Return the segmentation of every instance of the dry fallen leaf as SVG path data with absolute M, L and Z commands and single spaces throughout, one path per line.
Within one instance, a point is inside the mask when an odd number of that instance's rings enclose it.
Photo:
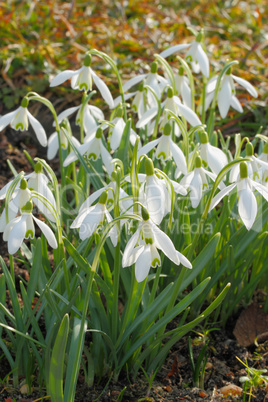
M 257 304 L 254 303 L 247 308 L 247 309 L 242 312 L 237 321 L 234 329 L 233 333 L 236 338 L 238 343 L 242 346 L 249 346 L 253 344 L 256 338 L 261 337 L 261 335 L 268 332 L 268 315 L 261 310 Z

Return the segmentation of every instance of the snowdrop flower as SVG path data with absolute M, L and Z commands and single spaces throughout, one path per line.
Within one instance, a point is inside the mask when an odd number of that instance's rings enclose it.
M 138 179 L 142 184 L 140 188 L 139 201 L 146 207 L 153 222 L 157 224 L 160 224 L 165 215 L 170 212 L 171 208 L 171 200 L 169 192 L 167 188 L 165 180 L 158 178 L 154 172 L 154 166 L 152 160 L 149 158 L 145 158 L 145 174 L 138 174 Z M 171 180 L 175 192 L 185 196 L 188 192 L 180 184 L 176 182 Z
M 164 107 L 164 110 L 160 126 L 161 131 L 165 125 L 170 119 L 168 110 L 172 111 L 172 112 L 178 116 L 182 116 L 193 126 L 201 125 L 202 124 L 200 120 L 196 114 L 187 106 L 181 103 L 179 97 L 174 95 L 173 87 L 168 87 L 166 100 L 163 102 L 162 107 Z M 159 108 L 155 107 L 154 108 L 147 110 L 139 121 L 136 125 L 137 129 L 146 126 L 157 114 Z M 175 134 L 179 135 L 180 131 L 176 124 Z
M 47 156 L 48 160 L 52 160 L 56 155 L 59 150 L 59 143 L 58 134 L 59 133 L 55 132 L 50 135 L 48 141 Z M 60 136 L 61 148 L 65 150 L 68 146 L 68 141 L 64 132 L 64 128 L 62 126 L 60 129 Z M 77 148 L 80 144 L 80 142 L 74 137 L 72 137 L 72 141 Z
M 115 150 L 119 148 L 123 134 L 126 124 L 123 118 L 123 108 L 119 107 L 116 113 L 116 117 L 109 123 L 114 123 L 114 127 L 110 129 L 109 137 L 110 141 L 110 145 L 112 150 Z M 137 135 L 135 131 L 131 128 L 129 139 L 131 144 L 134 146 L 136 141 Z
M 8 206 L 8 220 L 10 221 L 15 218 L 18 213 L 19 209 L 23 207 L 31 198 L 31 191 L 27 187 L 27 182 L 25 178 L 26 177 L 22 177 L 12 195 L 11 196 L 12 198 Z M 4 231 L 7 224 L 6 213 L 6 209 L 4 208 L 0 218 L 0 232 Z M 1 193 L 0 199 L 5 199 L 8 189 L 13 181 L 12 181 L 2 188 Z
M 104 100 L 106 101 L 110 108 L 114 108 L 114 104 L 112 96 L 107 86 L 102 79 L 99 78 L 91 68 L 91 54 L 86 54 L 83 67 L 75 71 L 70 70 L 66 70 L 60 73 L 51 81 L 50 86 L 53 87 L 57 86 L 63 83 L 67 80 L 71 78 L 71 88 L 76 89 L 87 91 L 92 91 L 92 82 L 94 82 L 101 94 Z
M 162 136 L 155 140 L 149 142 L 145 145 L 138 151 L 137 155 L 138 159 L 141 155 L 146 154 L 156 147 L 156 157 L 165 161 L 172 157 L 177 166 L 177 169 L 175 175 L 176 179 L 182 173 L 187 175 L 187 170 L 186 159 L 182 151 L 178 146 L 178 145 L 174 143 L 171 137 L 171 126 L 168 122 L 164 127 Z
M 248 169 L 248 176 L 254 180 L 260 181 L 262 177 L 262 171 L 264 171 L 268 169 L 268 162 L 262 161 L 264 160 L 259 159 L 254 156 L 254 149 L 252 143 L 248 142 L 246 145 L 246 157 L 250 159 L 250 161 L 244 161 L 247 165 Z M 230 172 L 229 181 L 232 183 L 236 181 L 237 181 L 240 176 L 240 172 L 239 165 L 236 164 L 231 170 Z
M 79 210 L 79 214 L 80 213 L 85 209 L 91 207 L 91 206 L 101 195 L 106 189 L 108 193 L 107 203 L 106 201 L 106 203 L 108 206 L 113 204 L 114 200 L 114 195 L 116 188 L 116 176 L 115 172 L 112 172 L 111 177 L 111 182 L 105 186 L 95 191 L 83 202 Z M 133 202 L 131 200 L 128 194 L 120 187 L 119 192 L 119 206 L 122 212 L 123 212 L 130 208 Z
M 201 143 L 200 148 L 200 155 L 203 161 L 205 161 L 211 170 L 215 175 L 218 175 L 221 170 L 228 164 L 228 160 L 226 154 L 220 149 L 214 146 L 213 146 L 209 143 L 208 136 L 206 132 L 200 132 L 199 135 Z
M 232 107 L 239 112 L 242 113 L 243 109 L 238 99 L 235 95 L 236 93 L 235 88 L 234 81 L 243 87 L 254 97 L 258 96 L 256 89 L 246 80 L 231 74 L 231 67 L 224 75 L 222 79 L 220 89 L 217 97 L 217 101 L 220 114 L 222 118 L 226 117 L 230 107 Z M 214 97 L 216 86 L 217 81 L 217 77 L 214 77 L 208 82 L 206 90 L 207 93 L 205 101 L 205 109 L 207 110 L 211 103 Z
M 55 249 L 58 247 L 57 241 L 53 232 L 45 223 L 33 216 L 32 211 L 32 204 L 29 200 L 21 209 L 21 215 L 11 220 L 6 226 L 4 230 L 3 237 L 4 241 L 8 241 L 8 251 L 10 255 L 16 253 L 21 246 L 24 239 L 35 238 L 35 233 L 34 222 L 37 224 L 46 238 L 50 246 Z
M 249 178 L 248 173 L 248 167 L 247 162 L 243 161 L 239 164 L 240 168 L 240 176 L 235 183 L 233 183 L 222 190 L 212 199 L 211 204 L 209 210 L 210 211 L 220 202 L 223 197 L 231 192 L 235 187 L 237 188 L 238 206 L 238 211 L 241 219 L 248 230 L 250 230 L 254 224 L 257 213 L 257 202 L 253 191 L 256 190 L 268 201 L 268 189 L 261 184 Z
M 178 93 L 178 94 L 182 99 L 184 104 L 189 108 L 191 108 L 191 100 L 192 96 L 191 91 L 189 84 L 189 80 L 187 76 L 184 75 L 184 68 L 180 67 L 177 75 L 175 75 L 175 88 Z
M 201 43 L 203 36 L 203 30 L 197 36 L 195 40 L 190 44 L 186 44 L 176 45 L 171 47 L 160 53 L 161 57 L 165 58 L 181 50 L 188 49 L 186 56 L 186 60 L 191 64 L 192 68 L 195 73 L 199 73 L 201 71 L 204 76 L 208 78 L 209 76 L 209 61 L 207 56 L 203 48 Z
M 76 125 L 81 126 L 81 122 L 83 121 L 83 127 L 86 134 L 89 135 L 96 131 L 100 120 L 104 120 L 104 115 L 101 109 L 95 106 L 87 104 L 85 105 L 81 104 L 81 105 L 74 107 L 69 108 L 62 112 L 58 116 L 58 123 L 60 124 L 65 118 L 69 118 L 73 113 L 77 112 L 75 121 Z M 83 112 L 83 117 L 82 115 Z
M 94 137 L 89 140 L 83 144 L 77 147 L 77 151 L 82 155 L 87 154 L 88 159 L 91 159 L 95 161 L 101 156 L 102 160 L 109 175 L 111 175 L 113 171 L 112 157 L 104 146 L 101 139 L 103 133 L 102 128 L 99 127 Z M 67 166 L 71 163 L 77 160 L 77 155 L 73 150 L 67 157 L 64 162 L 62 166 Z
M 49 186 L 49 180 L 47 176 L 42 172 L 43 168 L 41 163 L 37 162 L 34 169 L 34 172 L 26 176 L 28 183 L 28 188 L 42 195 L 48 202 L 49 206 L 53 208 L 55 211 L 57 210 L 56 203 L 54 196 Z M 48 205 L 38 198 L 32 195 L 32 200 L 41 212 L 52 222 L 56 222 L 56 220 Z
M 13 129 L 23 131 L 28 131 L 28 119 L 36 135 L 38 140 L 43 147 L 47 146 L 47 137 L 45 131 L 43 127 L 34 117 L 27 109 L 29 101 L 25 96 L 22 101 L 20 107 L 14 111 L 7 114 L 1 117 L 0 118 L 0 131 L 2 131 L 9 123 Z
M 197 208 L 200 202 L 205 190 L 209 188 L 206 176 L 210 177 L 214 182 L 217 176 L 215 174 L 208 171 L 202 167 L 202 161 L 200 157 L 201 156 L 197 156 L 195 162 L 195 166 L 194 170 L 183 177 L 181 181 L 181 185 L 185 187 L 186 189 L 190 189 L 190 197 L 191 203 L 193 208 Z
M 257 159 L 257 163 L 262 162 L 268 163 L 268 143 L 266 142 L 263 148 L 263 152 L 255 159 Z M 262 164 L 260 166 L 260 176 L 263 184 L 267 186 L 268 186 L 268 168 Z
M 112 218 L 106 207 L 108 196 L 108 191 L 103 191 L 97 204 L 89 207 L 83 208 L 74 221 L 71 226 L 72 229 L 79 228 L 79 235 L 81 240 L 85 240 L 85 239 L 90 237 L 98 228 L 102 226 L 105 219 L 106 219 L 108 223 L 112 221 Z M 109 232 L 109 236 L 115 248 L 118 242 L 118 235 L 116 226 L 113 226 Z
M 157 74 L 157 71 L 158 65 L 156 61 L 154 61 L 151 66 L 151 71 L 149 72 L 151 73 L 138 75 L 126 82 L 123 86 L 123 92 L 127 91 L 133 86 L 141 82 L 142 81 L 144 81 L 144 86 L 150 86 L 154 91 L 159 99 L 161 99 L 162 93 L 168 82 L 165 78 Z M 150 91 L 147 91 L 147 98 L 150 109 L 151 108 L 156 106 L 156 101 L 154 97 Z
M 148 212 L 145 208 L 142 208 L 142 216 L 143 220 L 139 225 L 137 230 L 129 240 L 125 248 L 122 260 L 122 268 L 135 264 L 135 277 L 138 282 L 142 282 L 149 274 L 150 267 L 156 268 L 156 267 L 161 265 L 161 260 L 158 249 L 162 251 L 169 259 L 177 265 L 181 264 L 188 268 L 192 268 L 192 266 L 188 259 L 176 250 L 173 243 L 167 235 L 156 226 L 150 218 Z

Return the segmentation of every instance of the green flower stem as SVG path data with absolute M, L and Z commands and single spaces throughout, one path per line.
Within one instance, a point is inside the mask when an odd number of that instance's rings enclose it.
M 239 63 L 237 62 L 239 61 L 231 61 L 226 64 L 220 73 L 217 80 L 214 96 L 210 110 L 210 112 L 207 124 L 207 131 L 209 138 L 211 141 L 211 137 L 214 130 L 215 112 L 217 100 L 220 89 L 221 81 L 224 75 L 228 69 L 232 66 Z
M 207 79 L 204 75 L 203 77 L 203 85 L 201 98 L 202 100 L 202 111 L 201 120 L 203 124 L 205 124 L 206 114 L 205 105 L 206 95 L 206 91 Z
M 118 303 L 119 283 L 121 264 L 121 252 L 120 248 L 121 243 L 120 234 L 120 220 L 118 220 L 116 226 L 118 233 L 118 242 L 115 249 L 114 267 L 113 278 L 113 293 L 112 316 L 111 314 L 112 321 L 111 325 L 112 329 L 112 339 L 115 344 L 117 338 L 119 318 L 118 309 Z M 114 198 L 114 215 L 116 219 L 120 216 L 119 203 L 119 195 L 121 176 L 120 167 L 118 167 L 116 174 L 116 186 Z
M 171 85 L 175 93 L 175 78 L 172 70 L 170 66 L 166 60 L 164 58 L 157 54 L 154 54 L 155 59 L 161 63 L 167 73 L 170 80 Z

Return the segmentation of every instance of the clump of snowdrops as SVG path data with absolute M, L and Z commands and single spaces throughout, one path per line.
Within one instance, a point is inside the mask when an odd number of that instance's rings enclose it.
M 247 137 L 235 136 L 235 153 L 230 152 L 230 138 L 214 131 L 215 118 L 225 118 L 230 108 L 244 112 L 235 91 L 240 86 L 255 98 L 258 93 L 249 82 L 233 74 L 237 61 L 227 61 L 220 71 L 211 73 L 203 35 L 201 31 L 192 43 L 173 46 L 156 55 L 149 72 L 135 76 L 123 84 L 115 63 L 107 54 L 96 50 L 87 51 L 81 69 L 62 71 L 52 79 L 51 86 L 55 87 L 70 79 L 73 90 L 81 91 L 81 105 L 72 107 L 58 115 L 50 101 L 31 91 L 23 99 L 19 108 L 0 118 L 0 131 L 9 124 L 13 129 L 24 131 L 31 125 L 41 145 L 47 148 L 47 159 L 51 161 L 59 152 L 59 178 L 45 159 L 29 160 L 33 167 L 33 173 L 16 172 L 15 167 L 10 164 L 14 177 L 0 192 L 4 205 L 0 220 L 0 230 L 8 246 L 10 270 L 1 257 L 2 274 L 0 278 L 0 346 L 9 363 L 13 385 L 18 387 L 20 377 L 24 378 L 29 387 L 38 384 L 44 395 L 50 395 L 52 401 L 73 401 L 79 371 L 83 370 L 86 383 L 90 386 L 102 378 L 117 378 L 123 369 L 135 376 L 141 367 L 150 374 L 160 368 L 173 345 L 181 338 L 209 316 L 224 323 L 240 302 L 249 302 L 257 286 L 267 290 L 267 251 L 265 247 L 268 213 L 268 146 L 266 137 L 259 134 L 251 141 Z M 27 109 L 32 102 L 42 102 L 53 114 L 55 131 L 48 139 L 44 128 Z M 94 61 L 98 58 L 109 65 L 118 82 L 118 97 L 114 99 L 104 81 L 94 69 Z M 19 303 L 15 286 L 14 259 L 22 262 L 29 271 L 29 282 L 20 281 L 20 291 L 23 303 Z M 108 105 L 111 111 L 105 114 L 93 104 L 98 93 Z M 7 288 L 13 305 L 10 310 L 5 304 Z M 72 129 L 68 119 L 75 115 L 76 128 Z M 168 57 L 176 54 L 176 61 L 170 66 Z M 176 323 L 172 330 L 167 326 L 173 319 Z

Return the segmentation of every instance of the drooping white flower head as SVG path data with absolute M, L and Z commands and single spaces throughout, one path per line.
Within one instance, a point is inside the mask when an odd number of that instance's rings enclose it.
M 184 75 L 184 71 L 183 67 L 180 67 L 178 72 L 179 73 L 175 75 L 175 88 L 178 93 L 178 96 L 181 96 L 183 102 L 187 107 L 191 109 L 192 108 L 191 101 L 192 96 L 191 91 L 189 84 L 189 80 L 187 76 Z
M 263 150 L 261 154 L 256 158 L 256 161 L 259 166 L 260 172 L 260 177 L 263 185 L 268 186 L 268 169 L 264 166 L 262 162 L 268 163 L 268 143 L 266 142 L 263 148 Z
M 193 208 L 197 208 L 205 191 L 209 189 L 208 182 L 206 176 L 215 181 L 217 175 L 208 171 L 202 167 L 202 161 L 200 156 L 196 156 L 195 167 L 192 172 L 190 172 L 181 179 L 181 185 L 188 189 L 189 189 L 189 193 L 191 202 Z
M 188 259 L 176 250 L 173 243 L 167 235 L 157 227 L 149 217 L 148 210 L 147 212 L 143 207 L 142 212 L 143 221 L 139 225 L 138 229 L 129 240 L 125 248 L 122 260 L 122 267 L 125 268 L 135 263 L 135 276 L 137 281 L 141 282 L 148 276 L 150 268 L 151 267 L 155 268 L 161 264 L 161 261 L 158 249 L 162 251 L 169 259 L 177 265 L 182 264 L 188 268 L 192 268 L 192 266 Z
M 77 147 L 77 151 L 82 155 L 87 154 L 88 159 L 95 161 L 100 157 L 101 157 L 107 171 L 110 176 L 113 171 L 112 157 L 104 146 L 102 142 L 102 135 L 103 133 L 102 128 L 99 127 L 96 132 L 92 139 L 92 136 L 88 141 L 81 145 L 81 144 Z M 76 161 L 78 159 L 76 154 L 73 150 L 64 161 L 63 166 L 67 166 L 71 163 Z
M 208 78 L 209 76 L 209 62 L 208 57 L 203 48 L 201 42 L 203 38 L 203 30 L 196 37 L 196 38 L 192 43 L 188 44 L 183 44 L 172 46 L 160 53 L 161 57 L 165 58 L 175 53 L 185 49 L 189 49 L 186 55 L 186 60 L 191 64 L 192 68 L 195 73 L 199 73 L 201 71 L 204 76 Z
M 158 63 L 154 61 L 151 66 L 151 70 L 150 73 L 138 75 L 132 78 L 123 85 L 123 92 L 128 91 L 132 87 L 142 81 L 144 82 L 144 86 L 148 86 L 152 88 L 156 94 L 159 100 L 160 100 L 163 92 L 168 83 L 167 79 L 157 74 Z M 147 100 L 149 108 L 152 108 L 157 106 L 156 100 L 150 91 L 147 91 Z
M 157 224 L 160 224 L 165 215 L 171 211 L 171 197 L 170 193 L 167 188 L 165 180 L 161 179 L 155 175 L 153 161 L 149 158 L 145 158 L 145 174 L 138 174 L 138 178 L 141 183 L 139 194 L 139 199 L 140 203 L 146 207 L 153 222 Z M 175 192 L 185 196 L 188 192 L 178 183 L 172 180 L 170 180 Z
M 47 137 L 45 131 L 43 127 L 27 109 L 29 101 L 25 96 L 22 101 L 20 107 L 14 111 L 7 114 L 1 117 L 0 118 L 0 133 L 9 123 L 13 129 L 23 131 L 28 131 L 28 122 L 29 120 L 38 140 L 43 147 L 47 146 Z
M 259 182 L 262 180 L 262 176 L 263 172 L 264 171 L 268 169 L 268 162 L 266 162 L 254 156 L 254 148 L 252 144 L 253 143 L 247 142 L 246 147 L 246 157 L 250 159 L 249 161 L 244 161 L 247 165 L 248 169 L 248 175 L 250 178 Z M 239 179 L 240 175 L 240 170 L 238 165 L 236 165 L 231 169 L 230 173 L 229 180 L 231 183 L 236 181 Z
M 123 118 L 123 108 L 119 107 L 116 113 L 116 117 L 110 122 L 114 125 L 114 127 L 110 129 L 109 135 L 110 145 L 112 150 L 116 150 L 119 148 L 122 138 L 123 134 L 126 124 Z M 137 134 L 131 127 L 130 132 L 129 141 L 134 147 L 137 138 Z
M 236 95 L 234 80 L 243 87 L 254 97 L 258 96 L 256 89 L 246 80 L 231 74 L 231 68 L 222 77 L 220 89 L 217 98 L 217 102 L 220 114 L 222 118 L 226 117 L 230 107 L 232 107 L 239 112 L 242 113 L 243 109 Z M 217 79 L 217 75 L 209 81 L 207 85 L 206 92 L 205 109 L 207 110 L 213 100 L 216 87 Z
M 155 154 L 157 158 L 166 161 L 172 157 L 177 166 L 177 169 L 175 175 L 176 179 L 182 173 L 187 175 L 187 168 L 186 159 L 182 151 L 175 142 L 171 139 L 171 127 L 169 123 L 167 123 L 164 128 L 162 136 L 155 140 L 149 142 L 145 145 L 138 151 L 137 155 L 138 159 L 141 155 L 146 154 L 156 147 L 156 151 Z
M 59 133 L 55 132 L 50 135 L 50 136 L 48 140 L 47 157 L 49 161 L 56 157 L 57 153 L 59 150 L 59 141 L 58 134 Z M 64 132 L 64 128 L 62 126 L 60 129 L 60 144 L 62 149 L 67 149 L 68 143 L 68 141 Z M 72 137 L 72 141 L 77 148 L 80 144 L 80 142 L 74 137 Z
M 220 202 L 223 197 L 231 192 L 235 187 L 237 188 L 238 204 L 238 212 L 240 217 L 247 229 L 247 231 L 251 229 L 255 221 L 257 213 L 257 202 L 254 194 L 254 190 L 257 190 L 268 202 L 268 189 L 261 184 L 251 179 L 248 175 L 248 166 L 245 161 L 241 161 L 240 166 L 240 176 L 237 181 L 228 186 L 222 190 L 212 199 L 211 204 L 209 210 L 210 211 Z
M 55 249 L 58 247 L 57 241 L 54 234 L 50 228 L 42 221 L 33 216 L 32 211 L 32 204 L 29 200 L 21 210 L 21 215 L 11 220 L 6 226 L 4 230 L 3 237 L 4 241 L 8 241 L 8 251 L 10 255 L 16 253 L 21 246 L 24 239 L 35 238 L 35 233 L 34 222 L 37 224 L 46 238 L 50 246 Z
M 79 69 L 74 71 L 70 70 L 66 70 L 60 73 L 51 81 L 50 86 L 53 87 L 57 86 L 63 83 L 67 80 L 71 78 L 71 88 L 76 89 L 87 91 L 92 91 L 92 82 L 94 82 L 101 94 L 104 100 L 106 101 L 110 108 L 114 108 L 114 104 L 112 96 L 107 86 L 103 80 L 97 76 L 90 66 L 91 66 L 91 58 L 90 54 L 86 54 L 84 61 L 84 65 Z
M 200 148 L 200 155 L 203 161 L 205 161 L 211 170 L 215 175 L 218 175 L 221 170 L 228 164 L 228 160 L 226 154 L 220 149 L 214 146 L 213 146 L 209 143 L 208 136 L 206 132 L 200 132 L 199 135 L 201 143 Z
M 80 208 L 80 211 L 78 215 L 75 219 L 71 226 L 72 229 L 79 228 L 79 235 L 81 240 L 85 240 L 85 239 L 90 237 L 98 228 L 102 226 L 106 218 L 108 223 L 112 221 L 112 217 L 107 209 L 106 204 L 108 197 L 108 191 L 103 191 L 97 204 L 93 206 Z M 109 236 L 115 248 L 118 241 L 118 235 L 116 226 L 113 226 L 109 232 Z

